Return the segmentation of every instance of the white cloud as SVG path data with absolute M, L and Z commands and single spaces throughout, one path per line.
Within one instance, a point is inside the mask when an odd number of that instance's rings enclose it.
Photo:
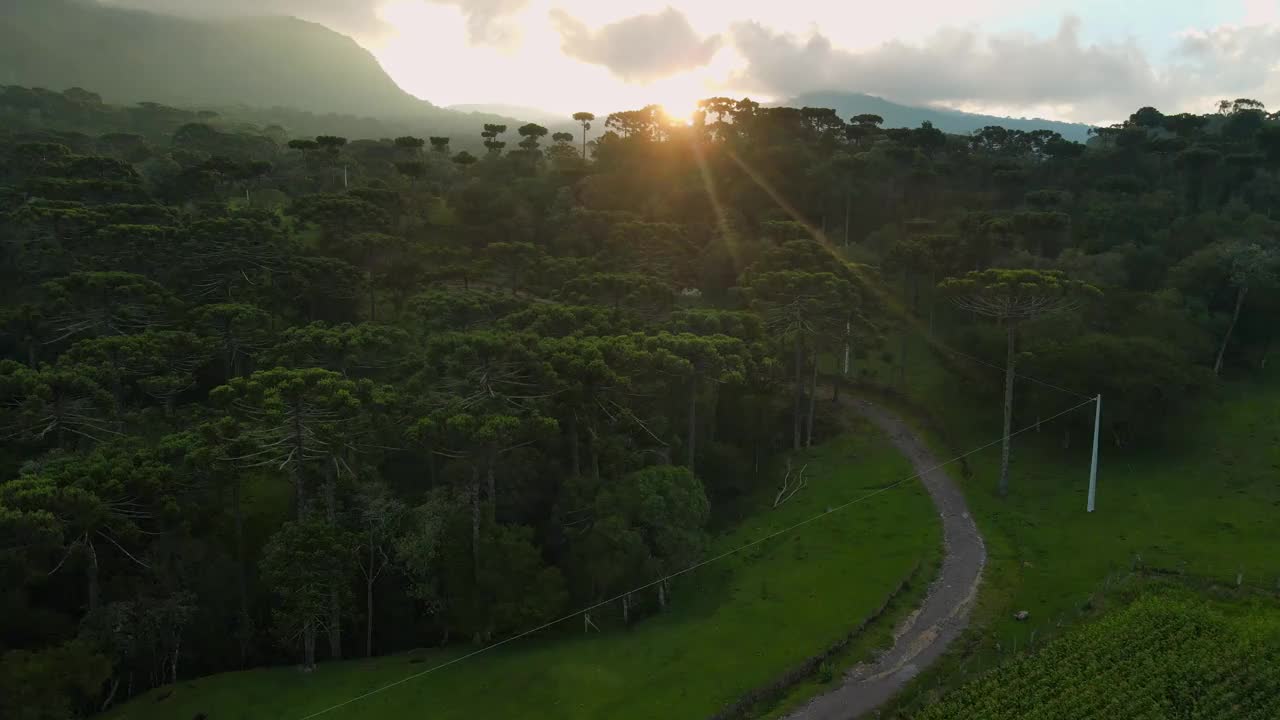
M 1280 3 L 1275 0 L 1244 0 L 1244 24 L 1249 25 L 1280 24 Z
M 1209 112 L 1218 99 L 1250 98 L 1264 101 L 1272 111 L 1280 109 L 1280 25 L 1227 26 L 1205 30 L 1194 30 L 1183 33 L 1173 57 L 1171 74 L 1185 91 L 1182 99 L 1194 112 Z
M 984 34 L 972 30 L 944 29 L 918 44 L 889 41 L 873 48 L 856 52 L 838 48 L 818 32 L 805 39 L 776 33 L 756 23 L 735 24 L 732 34 L 735 45 L 748 62 L 735 78 L 736 84 L 782 95 L 821 90 L 841 90 L 871 93 L 907 103 L 938 103 L 956 106 L 1057 107 L 1073 119 L 1094 120 L 1114 114 L 1148 97 L 1151 103 L 1164 93 L 1164 81 L 1133 41 L 1083 44 L 1078 18 L 1064 18 L 1055 34 L 1042 38 L 1019 32 Z
M 552 10 L 551 17 L 563 40 L 562 49 L 565 54 L 580 61 L 605 67 L 624 81 L 646 83 L 709 64 L 721 46 L 721 39 L 717 34 L 703 39 L 695 31 L 685 16 L 668 6 L 663 12 L 649 15 L 636 15 L 592 30 L 562 10 Z
M 473 44 L 509 45 L 516 41 L 520 31 L 508 20 L 511 16 L 524 9 L 528 3 L 527 0 L 428 0 L 434 3 L 459 7 L 466 18 L 469 38 Z

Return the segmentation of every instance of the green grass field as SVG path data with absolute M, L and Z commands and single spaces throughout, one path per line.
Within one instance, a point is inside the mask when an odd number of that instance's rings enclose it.
M 940 529 L 924 489 L 914 481 L 710 565 L 675 581 L 673 609 L 627 628 L 585 636 L 579 617 L 554 630 L 457 663 L 328 714 L 324 718 L 556 718 L 703 718 L 836 640 L 882 604 L 888 594 L 918 565 L 930 574 L 940 552 Z M 372 689 L 422 671 L 473 649 L 461 648 L 323 665 L 312 674 L 281 668 L 218 675 L 151 692 L 107 714 L 112 720 L 186 720 L 202 712 L 211 720 L 296 720 Z M 808 487 L 778 509 L 772 509 L 773 492 L 761 491 L 752 512 L 739 525 L 717 537 L 710 555 L 721 553 L 911 475 L 909 465 L 869 425 L 855 421 L 848 434 L 811 452 Z M 600 609 L 597 618 L 616 609 Z
M 1052 427 L 1018 436 L 1013 445 L 1010 496 L 1001 500 L 994 492 L 999 468 L 999 446 L 968 458 L 974 474 L 963 485 L 991 555 L 972 633 L 965 648 L 915 684 L 915 694 L 938 685 L 951 686 L 1036 641 L 1051 637 L 1076 619 L 1106 582 L 1130 571 L 1136 562 L 1234 583 L 1240 573 L 1246 583 L 1275 588 L 1280 578 L 1280 376 L 1274 369 L 1267 376 L 1247 381 L 1227 381 L 1215 395 L 1203 398 L 1159 450 L 1119 450 L 1104 441 L 1100 456 L 1097 512 L 1085 513 L 1090 447 L 1078 438 L 1070 450 L 1061 449 L 1061 431 Z M 946 437 L 934 437 L 940 455 L 985 444 L 1000 437 L 1000 407 L 977 407 L 920 342 L 909 352 L 908 395 L 939 419 Z M 883 365 L 877 372 L 880 383 L 897 378 Z M 1020 609 L 1030 612 L 1030 620 L 1020 623 L 1011 616 Z M 1063 394 L 1063 410 L 1081 401 Z M 1030 422 L 1015 418 L 1015 429 Z M 1076 411 L 1090 414 L 1092 406 Z
M 1274 601 L 1210 601 L 1182 589 L 1169 587 L 1148 590 L 1134 601 L 1050 643 L 1033 654 L 1011 661 L 919 713 L 915 720 L 951 720 L 955 718 L 1013 719 L 1122 718 L 1134 720 L 1165 720 L 1169 718 L 1197 718 L 1201 720 L 1272 720 L 1280 715 L 1280 608 Z

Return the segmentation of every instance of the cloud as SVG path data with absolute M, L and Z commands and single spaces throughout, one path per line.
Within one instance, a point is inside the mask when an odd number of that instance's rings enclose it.
M 378 7 L 384 0 L 213 0 L 102 0 L 98 0 L 99 4 L 194 17 L 232 17 L 285 15 L 294 16 L 323 24 L 343 33 L 374 35 L 386 31 L 377 14 Z
M 1173 73 L 1183 86 L 1201 91 L 1211 91 L 1214 98 L 1251 97 L 1280 106 L 1280 25 L 1254 25 L 1250 26 L 1222 26 L 1208 30 L 1194 30 L 1183 33 L 1174 53 Z
M 528 4 L 528 0 L 428 0 L 434 3 L 458 7 L 467 19 L 468 36 L 471 42 L 477 44 L 507 45 L 511 43 L 518 34 L 518 30 L 507 22 L 507 18 L 521 10 Z
M 1010 107 L 1058 106 L 1082 120 L 1110 116 L 1146 98 L 1158 99 L 1166 96 L 1165 82 L 1133 41 L 1087 44 L 1081 43 L 1079 19 L 1065 17 L 1054 35 L 1038 38 L 1025 33 L 981 34 L 972 30 L 942 29 L 919 45 L 890 41 L 863 52 L 835 48 L 827 38 L 817 32 L 807 39 L 773 32 L 754 22 L 734 24 L 731 39 L 746 61 L 746 67 L 734 75 L 731 84 L 782 97 L 820 89 L 865 92 L 908 103 L 977 104 Z
M 700 37 L 683 14 L 670 6 L 660 13 L 635 16 L 592 30 L 562 10 L 552 10 L 551 17 L 562 39 L 562 49 L 565 54 L 580 61 L 605 67 L 627 82 L 646 83 L 707 65 L 723 44 L 719 35 Z

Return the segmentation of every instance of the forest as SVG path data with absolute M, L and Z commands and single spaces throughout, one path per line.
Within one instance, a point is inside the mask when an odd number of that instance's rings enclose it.
M 970 135 L 885 126 L 882 117 L 710 97 L 689 123 L 668 118 L 658 106 L 574 119 L 580 134 L 485 123 L 470 137 L 297 137 L 280 123 L 226 123 L 214 113 L 159 105 L 111 106 L 89 90 L 54 91 L 0 87 L 0 717 L 33 720 L 89 716 L 168 683 L 230 670 L 383 655 L 429 646 L 484 646 L 614 596 L 623 602 L 597 625 L 640 625 L 683 600 L 680 579 L 660 580 L 703 559 L 714 532 L 735 520 L 741 497 L 778 483 L 780 462 L 836 433 L 839 394 L 863 382 L 907 384 L 905 328 L 1004 368 L 963 388 L 975 406 L 1027 421 L 1061 410 L 1061 397 L 1035 387 L 1013 394 L 1013 369 L 1107 396 L 1103 441 L 1119 450 L 1162 447 L 1166 427 L 1225 378 L 1265 369 L 1280 322 L 1280 116 L 1253 99 L 1225 100 L 1210 113 L 1167 115 L 1150 106 L 1076 144 L 1053 132 L 987 127 Z M 1061 428 L 1063 445 L 1083 441 L 1093 420 L 1082 415 Z

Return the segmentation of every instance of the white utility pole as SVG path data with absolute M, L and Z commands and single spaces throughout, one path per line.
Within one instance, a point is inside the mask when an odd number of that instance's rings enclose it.
M 843 367 L 843 375 L 847 377 L 850 369 L 850 356 L 851 334 L 851 321 L 846 321 L 846 336 L 844 348 Z
M 1100 393 L 1096 398 L 1095 421 L 1095 425 L 1093 439 L 1092 456 L 1087 505 L 1087 512 L 1091 513 L 1095 511 L 1097 472 L 1099 449 L 1100 419 L 1101 413 L 1102 397 Z

